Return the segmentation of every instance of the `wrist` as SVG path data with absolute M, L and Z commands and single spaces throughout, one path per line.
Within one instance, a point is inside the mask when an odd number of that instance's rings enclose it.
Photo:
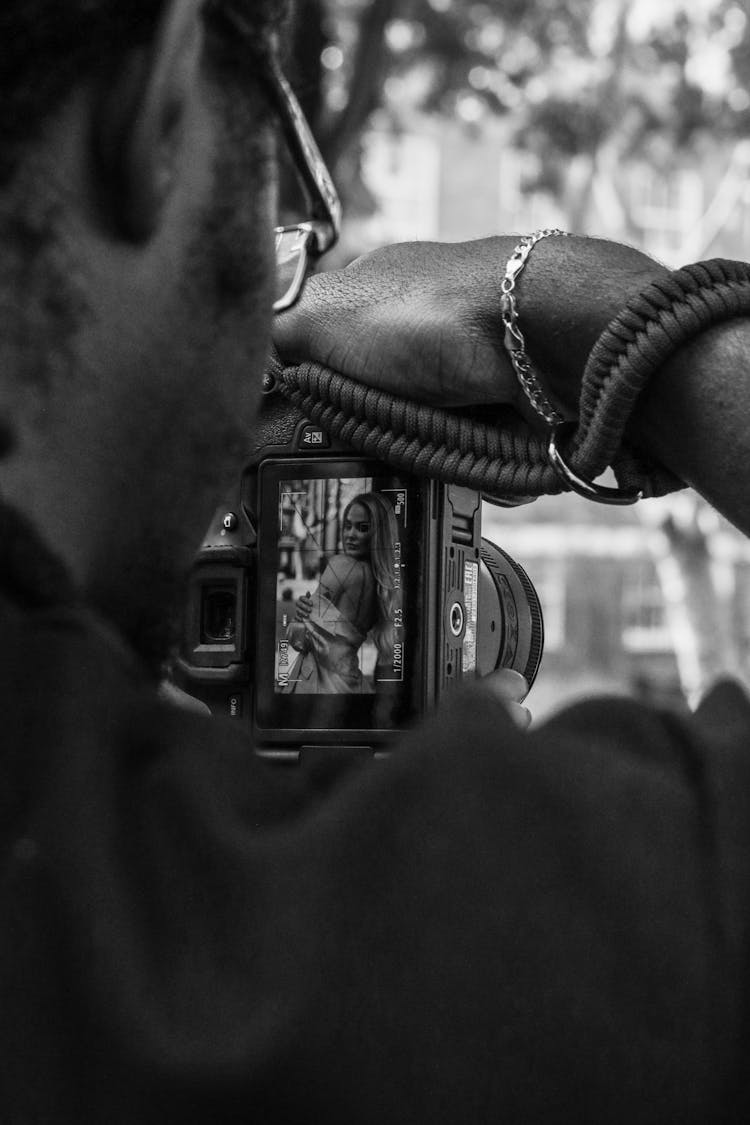
M 565 418 L 548 397 L 528 352 L 525 337 L 520 323 L 517 290 L 518 283 L 534 247 L 541 241 L 550 237 L 567 237 L 567 233 L 559 228 L 541 228 L 519 240 L 507 261 L 501 287 L 501 313 L 504 330 L 504 347 L 515 373 L 518 383 L 534 413 L 548 425 L 553 427 L 563 422 Z
M 537 244 L 518 283 L 519 307 L 530 357 L 547 397 L 567 420 L 578 416 L 582 377 L 590 353 L 599 336 L 628 300 L 652 281 L 667 275 L 668 270 L 642 252 L 621 244 L 600 239 L 573 235 L 563 239 L 546 238 Z
M 750 317 L 750 267 L 742 262 L 714 259 L 685 266 L 654 279 L 630 298 L 602 332 L 590 354 L 584 373 L 578 425 L 565 443 L 565 455 L 561 459 L 557 445 L 561 435 L 556 432 L 549 446 L 550 459 L 571 488 L 593 498 L 620 504 L 641 495 L 660 495 L 691 482 L 710 498 L 708 484 L 712 478 L 726 487 L 727 473 L 715 471 L 728 449 L 734 478 L 737 440 L 745 425 L 747 395 L 715 393 L 722 386 L 720 371 L 743 370 L 746 350 L 738 340 Z M 605 496 L 590 484 L 607 465 L 614 467 L 620 487 L 618 497 Z M 723 440 L 717 450 L 717 435 Z

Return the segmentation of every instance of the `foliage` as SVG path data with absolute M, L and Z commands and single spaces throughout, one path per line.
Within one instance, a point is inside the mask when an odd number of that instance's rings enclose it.
M 378 110 L 398 129 L 416 112 L 447 114 L 475 128 L 487 114 L 506 118 L 519 145 L 537 157 L 538 180 L 528 187 L 549 186 L 563 192 L 568 163 L 573 157 L 590 160 L 593 169 L 602 154 L 624 158 L 642 154 L 653 163 L 664 162 L 718 130 L 730 137 L 750 134 L 750 20 L 737 0 L 572 0 L 563 5 L 552 0 L 300 0 L 295 72 L 302 77 L 306 95 L 318 89 L 313 116 L 323 149 L 347 195 L 356 187 L 358 142 L 367 123 Z M 328 48 L 319 64 L 321 42 Z

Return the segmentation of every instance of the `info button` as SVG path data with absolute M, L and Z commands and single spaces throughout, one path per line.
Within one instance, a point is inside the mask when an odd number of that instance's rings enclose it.
M 326 432 L 319 427 L 313 424 L 306 424 L 300 431 L 299 442 L 300 448 L 311 449 L 327 449 L 330 445 L 330 440 Z

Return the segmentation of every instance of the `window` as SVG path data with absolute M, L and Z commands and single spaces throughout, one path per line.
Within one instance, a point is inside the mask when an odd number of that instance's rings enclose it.
M 671 635 L 667 622 L 663 594 L 653 562 L 649 559 L 631 558 L 627 563 L 623 575 L 622 598 L 622 640 L 625 650 L 631 652 L 643 652 L 672 651 Z
M 376 197 L 378 204 L 378 214 L 371 220 L 369 233 L 374 244 L 395 241 L 430 240 L 438 237 L 440 176 L 440 155 L 438 143 L 433 137 L 406 133 L 371 132 L 367 137 L 363 160 L 363 177 L 368 188 Z
M 566 564 L 564 558 L 549 557 L 545 558 L 537 557 L 523 564 L 536 590 L 541 604 L 544 624 L 544 649 L 548 652 L 558 651 L 563 648 L 565 636 L 566 598 Z
M 670 260 L 681 255 L 683 245 L 692 234 L 696 225 L 700 223 L 704 207 L 702 182 L 698 172 L 686 169 L 664 172 L 644 166 L 634 167 L 631 177 L 632 216 L 635 222 L 643 231 L 643 242 L 649 253 Z

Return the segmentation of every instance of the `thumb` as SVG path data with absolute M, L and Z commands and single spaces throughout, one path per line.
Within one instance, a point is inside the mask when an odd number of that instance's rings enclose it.
M 525 729 L 530 725 L 532 718 L 531 713 L 522 703 L 529 691 L 529 686 L 523 675 L 512 669 L 504 668 L 493 671 L 480 680 L 480 684 L 493 698 L 504 706 L 514 721 L 520 728 Z

